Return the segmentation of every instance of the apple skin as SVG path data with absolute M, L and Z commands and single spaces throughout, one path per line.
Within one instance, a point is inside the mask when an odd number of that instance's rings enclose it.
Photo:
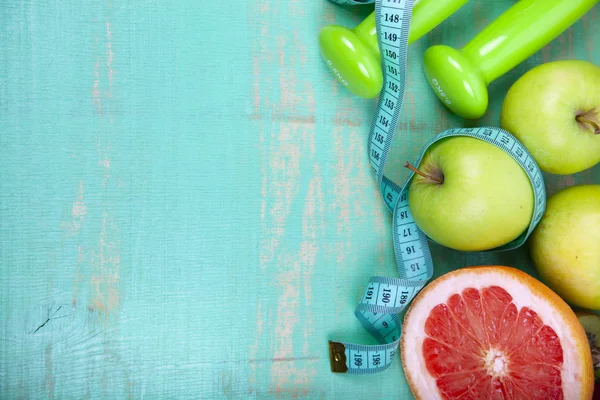
M 579 114 L 587 112 L 591 115 L 595 114 L 595 120 L 600 122 L 600 67 L 584 60 L 560 60 L 539 65 L 526 72 L 510 87 L 503 102 L 500 118 L 500 126 L 514 135 L 525 145 L 543 171 L 560 175 L 577 173 L 591 167 L 600 162 L 600 134 L 595 134 L 592 125 L 579 122 L 575 119 Z
M 600 185 L 575 185 L 561 190 L 548 199 L 544 215 L 529 239 L 530 254 L 536 269 L 545 283 L 566 301 L 572 305 L 594 310 L 600 310 Z
M 459 251 L 479 251 L 491 249 L 506 244 L 518 237 L 529 225 L 533 214 L 534 196 L 532 185 L 523 169 L 511 156 L 501 149 L 480 139 L 463 136 L 443 138 L 429 147 L 418 167 L 419 171 L 429 174 L 443 177 L 443 185 L 417 174 L 412 177 L 409 184 L 408 201 L 410 211 L 418 227 L 433 240 L 442 245 Z

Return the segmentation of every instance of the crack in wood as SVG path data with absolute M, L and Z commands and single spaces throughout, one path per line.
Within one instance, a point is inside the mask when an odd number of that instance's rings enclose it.
M 45 321 L 32 332 L 29 334 L 34 334 L 47 324 L 52 318 L 62 307 L 62 305 L 61 305 L 50 315 L 47 317 L 46 321 Z

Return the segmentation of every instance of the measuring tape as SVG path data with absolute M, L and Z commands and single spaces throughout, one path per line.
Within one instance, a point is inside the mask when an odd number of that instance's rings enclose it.
M 393 243 L 399 278 L 372 276 L 355 310 L 355 315 L 362 325 L 381 344 L 367 345 L 334 341 L 329 341 L 331 372 L 354 374 L 371 374 L 381 372 L 389 367 L 398 348 L 401 332 L 401 323 L 399 315 L 433 275 L 433 264 L 428 243 L 429 238 L 419 229 L 411 215 L 408 204 L 408 185 L 415 172 L 410 173 L 402 188 L 384 175 L 384 169 L 402 106 L 405 86 L 408 37 L 413 0 L 329 0 L 339 4 L 355 5 L 375 2 L 376 25 L 384 75 L 383 88 L 380 94 L 375 117 L 372 122 L 368 149 L 370 161 L 385 203 L 392 214 L 393 228 Z M 502 149 L 513 158 L 525 171 L 532 185 L 534 193 L 534 211 L 528 229 L 510 243 L 488 251 L 502 251 L 514 249 L 522 245 L 543 216 L 546 203 L 545 188 L 542 173 L 527 149 L 510 133 L 497 127 L 482 127 L 478 128 L 457 128 L 444 131 L 433 138 L 427 143 L 414 163 L 417 168 L 429 146 L 445 138 L 456 136 L 466 136 L 483 140 Z

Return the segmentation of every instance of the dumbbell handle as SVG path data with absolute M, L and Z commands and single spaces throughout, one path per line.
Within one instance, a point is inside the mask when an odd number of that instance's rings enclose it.
M 478 66 L 488 84 L 513 68 L 543 47 L 559 35 L 592 8 L 599 0 L 520 0 L 490 24 L 466 45 L 462 50 L 463 54 Z
M 416 0 L 414 3 L 410 26 L 408 42 L 411 43 L 417 40 L 440 24 L 465 4 L 469 0 Z

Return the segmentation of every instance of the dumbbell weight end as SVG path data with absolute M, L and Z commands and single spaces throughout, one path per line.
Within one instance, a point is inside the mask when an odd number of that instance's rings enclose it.
M 321 55 L 330 71 L 340 83 L 357 96 L 365 98 L 375 98 L 381 89 L 383 82 L 377 38 L 375 31 L 375 16 L 373 12 L 353 30 L 337 25 L 326 26 L 319 33 L 319 46 Z
M 375 13 L 371 12 L 356 28 L 352 29 L 337 25 L 326 26 L 319 33 L 319 46 L 321 54 L 329 69 L 339 82 L 354 94 L 364 98 L 375 98 L 381 90 L 383 82 L 383 76 L 381 68 L 381 59 L 376 28 Z M 438 25 L 465 4 L 469 0 L 414 0 L 413 12 L 411 18 L 408 42 L 410 44 L 417 40 Z

